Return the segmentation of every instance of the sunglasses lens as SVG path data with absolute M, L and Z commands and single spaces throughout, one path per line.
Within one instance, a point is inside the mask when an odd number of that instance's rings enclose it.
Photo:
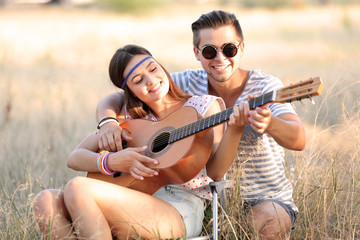
M 230 58 L 234 57 L 237 53 L 237 49 L 236 45 L 232 43 L 230 43 L 226 44 L 223 48 L 223 53 L 226 57 Z
M 212 59 L 216 57 L 217 53 L 216 49 L 214 47 L 210 46 L 206 46 L 206 47 L 202 49 L 202 54 L 204 58 L 208 59 Z

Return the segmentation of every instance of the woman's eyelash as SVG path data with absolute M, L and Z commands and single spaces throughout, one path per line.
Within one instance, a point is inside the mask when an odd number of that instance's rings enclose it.
M 151 67 L 150 72 L 153 72 L 157 70 L 157 67 L 156 66 L 152 68 Z M 137 82 L 136 80 L 136 84 L 140 84 L 142 82 L 143 78 L 140 78 Z

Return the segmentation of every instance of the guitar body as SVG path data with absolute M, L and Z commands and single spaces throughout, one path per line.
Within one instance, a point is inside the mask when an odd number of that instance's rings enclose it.
M 167 137 L 167 133 L 172 130 L 180 128 L 190 123 L 197 121 L 201 117 L 193 107 L 183 107 L 168 116 L 160 121 L 156 122 L 140 119 L 131 120 L 120 124 L 125 132 L 134 139 L 128 143 L 126 147 L 133 147 L 148 146 L 144 154 L 159 161 L 159 164 L 153 167 L 158 170 L 159 176 L 144 178 L 144 180 L 137 180 L 127 173 L 123 173 L 119 176 L 109 176 L 98 173 L 88 173 L 88 177 L 109 182 L 143 192 L 148 194 L 152 194 L 165 185 L 174 184 L 179 184 L 187 182 L 196 176 L 206 164 L 210 156 L 213 143 L 213 132 L 211 128 L 186 137 L 169 144 L 162 144 L 156 147 L 156 143 Z

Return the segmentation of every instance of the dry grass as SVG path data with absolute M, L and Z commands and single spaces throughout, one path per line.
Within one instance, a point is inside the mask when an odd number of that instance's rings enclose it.
M 0 239 L 39 239 L 39 234 L 32 219 L 31 204 L 35 194 L 45 188 L 60 188 L 77 173 L 67 168 L 65 163 L 68 155 L 81 139 L 94 129 L 96 125 L 94 114 L 96 104 L 101 97 L 115 90 L 107 76 L 107 65 L 115 49 L 127 43 L 136 43 L 146 47 L 171 71 L 179 71 L 185 68 L 201 67 L 192 54 L 190 24 L 202 13 L 219 7 L 195 5 L 179 7 L 158 12 L 155 16 L 135 17 L 117 15 L 92 9 L 87 10 L 50 8 L 16 8 L 0 9 L 0 189 Z M 266 72 L 280 77 L 286 83 L 296 82 L 314 76 L 322 76 L 325 86 L 323 94 L 315 99 L 315 106 L 305 100 L 303 105 L 295 102 L 296 110 L 306 125 L 308 138 L 306 150 L 298 153 L 288 152 L 288 173 L 295 186 L 295 200 L 300 210 L 296 228 L 292 235 L 292 239 L 351 239 L 360 238 L 359 214 L 360 194 L 360 134 L 359 71 L 360 7 L 330 7 L 315 9 L 281 10 L 274 12 L 256 10 L 228 9 L 237 14 L 244 28 L 246 48 L 243 65 L 248 68 L 261 68 Z M 235 205 L 231 207 L 226 223 L 230 223 L 228 239 L 252 239 L 242 231 L 244 227 Z

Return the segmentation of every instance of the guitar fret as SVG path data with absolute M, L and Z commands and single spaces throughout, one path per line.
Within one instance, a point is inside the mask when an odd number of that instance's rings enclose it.
M 273 99 L 272 100 L 273 96 L 273 92 L 268 92 L 270 93 L 267 93 L 263 95 L 265 100 L 264 99 L 264 104 L 266 102 L 267 103 L 272 101 Z
M 183 129 L 182 133 L 181 138 L 185 136 L 187 132 L 188 133 L 190 133 L 188 134 L 192 133 L 191 125 L 186 125 Z
M 181 139 L 182 133 L 184 130 L 184 128 L 180 128 L 178 132 L 177 133 L 177 137 L 176 138 L 177 140 Z
M 172 138 L 171 142 L 174 142 L 178 140 L 178 133 L 180 130 L 181 129 L 176 129 L 172 131 L 171 132 Z
M 189 125 L 189 131 L 192 133 L 190 134 L 194 134 L 196 131 L 197 123 L 192 124 L 190 127 Z
M 199 131 L 199 123 L 198 121 L 195 125 L 194 130 L 195 128 L 195 132 Z
M 202 119 L 198 122 L 197 127 L 197 131 L 200 131 L 205 128 L 202 127 L 204 127 L 205 121 L 206 120 Z
M 227 113 L 226 115 L 227 111 L 225 111 L 225 113 L 224 111 L 222 115 L 221 113 L 221 121 L 224 121 L 225 117 L 226 119 Z
M 175 141 L 175 138 L 176 130 L 172 131 L 170 131 L 170 135 L 169 142 L 170 143 Z
M 184 128 L 180 128 L 177 134 L 177 139 L 176 137 L 177 140 L 181 139 L 182 134 L 184 130 Z
M 187 125 L 179 129 L 181 131 L 179 131 L 177 136 L 177 140 L 181 139 L 184 134 L 185 131 L 186 133 L 186 128 L 189 126 Z
M 212 117 L 211 115 L 209 118 L 202 119 L 204 120 L 203 123 L 204 121 L 204 125 L 202 129 L 202 130 L 209 127 L 210 125 L 210 121 Z
M 252 107 L 253 109 L 257 107 L 257 103 L 256 102 L 257 98 L 254 98 L 253 101 L 253 106 Z
M 261 97 L 257 97 L 259 98 L 255 98 L 255 108 L 261 105 L 262 105 L 262 101 Z
M 226 114 L 222 120 L 222 122 L 228 120 L 230 116 L 233 112 L 233 107 L 229 108 L 226 112 Z
M 177 139 L 176 137 L 177 140 L 181 139 L 182 134 L 183 136 L 183 132 L 184 132 L 187 125 L 185 126 L 184 126 L 180 128 L 179 129 L 179 133 L 177 135 Z
M 211 117 L 211 121 L 210 119 L 208 124 L 210 125 L 209 126 L 209 127 L 213 125 L 217 124 L 216 119 L 216 114 L 209 116 Z
M 212 122 L 212 116 L 208 117 L 210 118 L 205 118 L 204 121 L 204 125 L 202 129 L 202 130 L 210 127 L 210 123 Z
M 180 129 L 177 129 L 174 137 L 174 141 L 176 141 L 182 138 L 180 138 L 181 134 L 182 130 L 183 132 L 183 128 L 178 128 Z
M 218 125 L 221 121 L 221 115 L 219 112 L 217 115 L 216 113 L 215 121 Z
M 206 128 L 210 127 L 210 122 L 213 122 L 209 120 L 212 120 L 213 116 L 212 116 L 208 118 L 205 118 L 204 122 L 206 127 Z M 204 128 L 205 130 L 205 127 Z
M 182 133 L 180 137 L 181 137 L 181 138 L 185 136 L 187 132 L 188 133 L 192 133 L 191 126 L 187 125 L 183 128 Z
M 274 91 L 272 91 L 258 97 L 251 99 L 248 101 L 250 109 L 251 110 L 255 109 L 255 108 L 266 104 L 267 103 L 271 102 L 275 100 L 274 97 Z
M 214 116 L 214 121 L 215 123 L 219 123 L 219 121 L 220 119 L 217 120 L 217 119 L 219 115 L 220 114 L 216 114 L 212 116 Z
M 196 124 L 197 123 L 193 124 L 190 126 L 189 125 L 189 130 L 192 134 L 196 133 Z

